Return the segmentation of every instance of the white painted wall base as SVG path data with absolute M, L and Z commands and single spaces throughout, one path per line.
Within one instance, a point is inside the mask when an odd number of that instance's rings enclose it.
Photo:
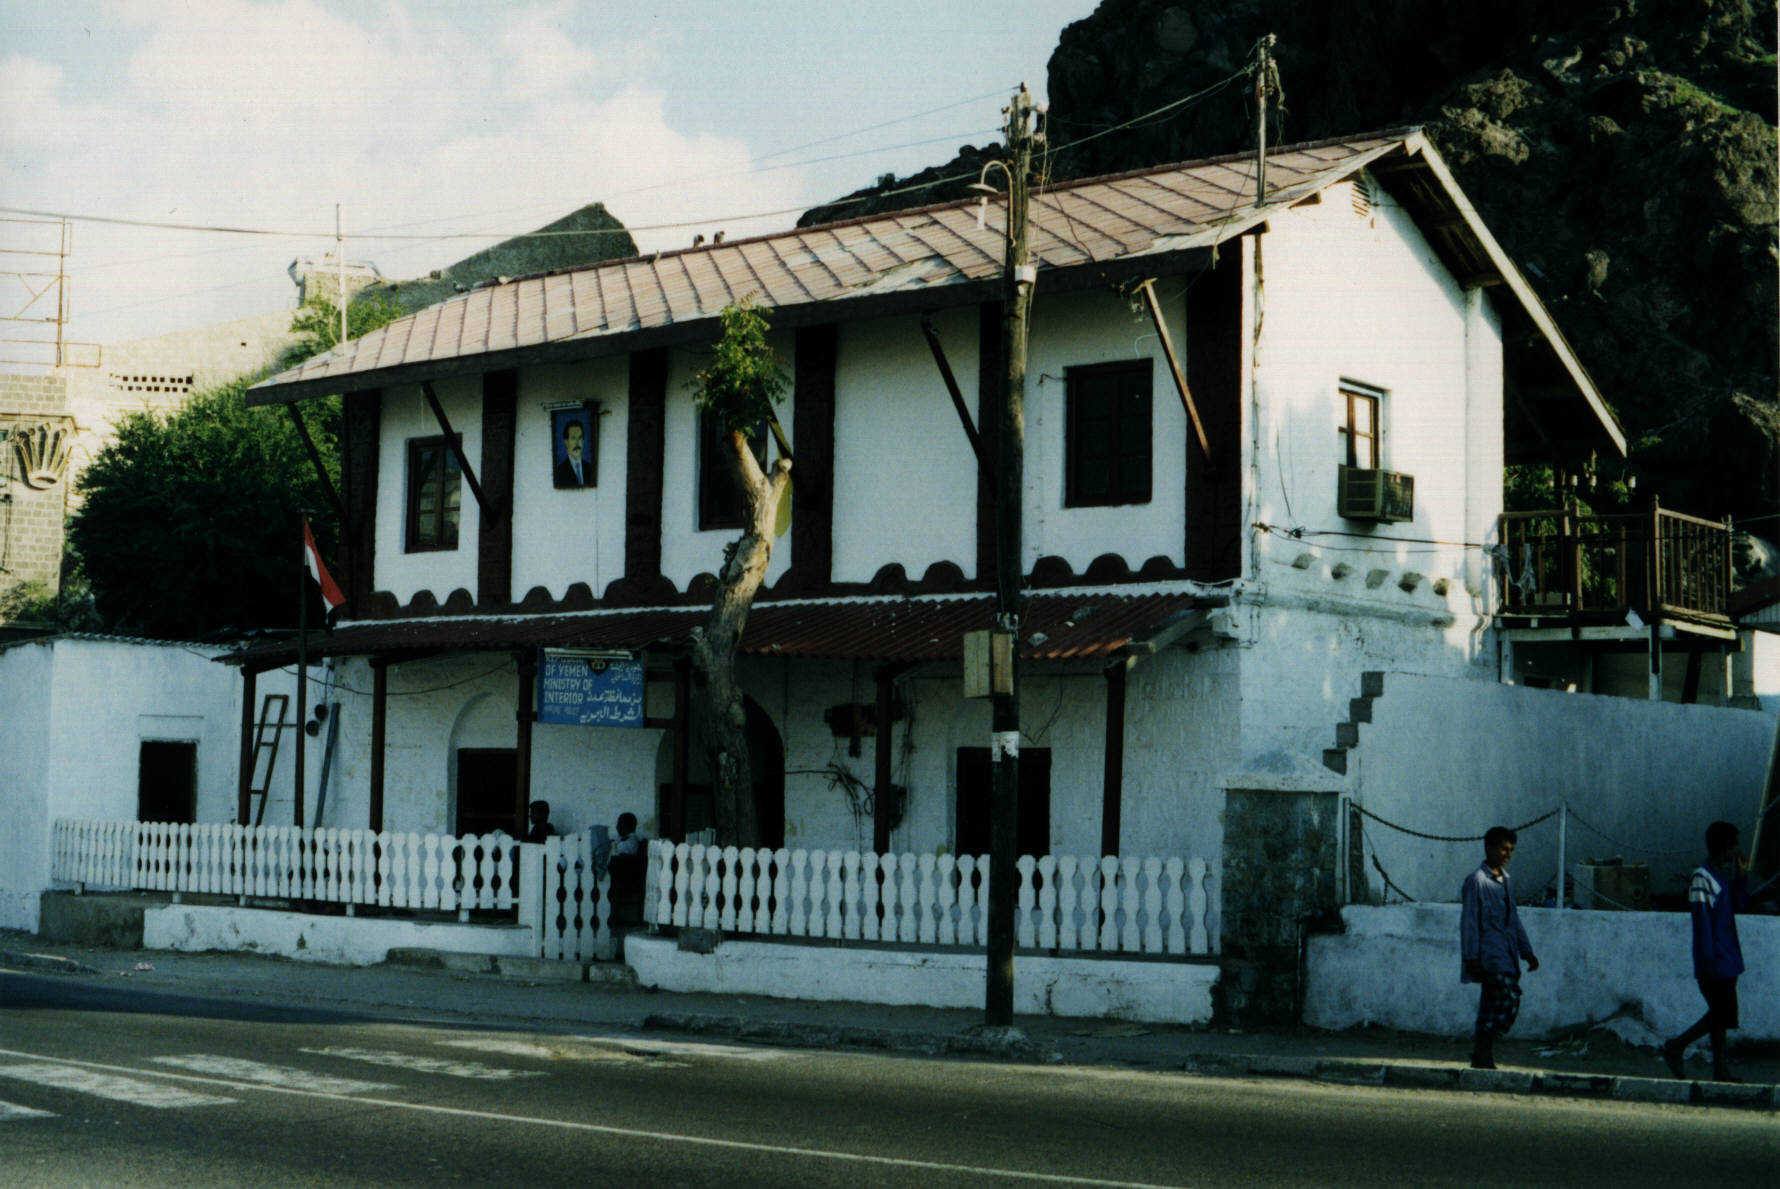
M 1692 976 L 1690 922 L 1685 914 L 1522 908 L 1523 921 L 1541 963 L 1540 971 L 1522 975 L 1523 1005 L 1512 1035 L 1527 1038 L 1549 1036 L 1625 1013 L 1636 1017 L 1660 1035 L 1676 1034 L 1700 1017 L 1705 1009 Z M 1310 939 L 1304 1022 L 1321 1028 L 1343 1029 L 1370 1023 L 1412 1032 L 1449 1036 L 1470 1035 L 1474 1026 L 1478 988 L 1459 983 L 1458 905 L 1349 906 L 1341 911 L 1347 933 Z M 1746 1040 L 1780 1040 L 1780 917 L 1740 915 L 1737 926 L 1748 971 L 1739 981 L 1741 1028 L 1733 1035 Z
M 982 1006 L 986 961 L 982 954 L 841 948 L 726 940 L 711 955 L 681 952 L 675 940 L 632 933 L 625 940 L 625 958 L 641 984 L 672 991 L 747 994 L 796 999 L 965 1008 Z M 1014 1008 L 1017 1014 L 1119 1019 L 1160 1023 L 1195 1024 L 1208 1022 L 1212 1013 L 1211 990 L 1220 975 L 1217 965 L 1023 956 L 1016 958 Z
M 192 952 L 241 951 L 274 954 L 301 961 L 349 965 L 372 965 L 384 961 L 391 948 L 416 947 L 456 952 L 536 957 L 539 952 L 535 931 L 528 926 L 473 924 L 381 918 L 325 916 L 265 909 L 174 904 L 144 912 L 144 948 Z

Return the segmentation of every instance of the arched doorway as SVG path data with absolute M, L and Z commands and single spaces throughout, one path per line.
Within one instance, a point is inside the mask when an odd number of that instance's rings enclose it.
M 745 731 L 751 767 L 754 803 L 759 834 L 759 846 L 775 849 L 785 845 L 785 765 L 783 740 L 768 715 L 752 697 L 745 700 Z
M 744 731 L 749 750 L 756 818 L 759 828 L 759 846 L 779 848 L 785 843 L 785 757 L 783 739 L 768 713 L 751 697 L 744 696 Z M 687 782 L 682 836 L 697 833 L 716 824 L 710 764 L 699 742 L 701 735 L 696 717 L 690 726 L 691 741 L 687 757 Z M 672 814 L 667 810 L 672 795 L 673 736 L 665 735 L 658 753 L 657 770 L 660 801 L 657 820 L 668 821 Z

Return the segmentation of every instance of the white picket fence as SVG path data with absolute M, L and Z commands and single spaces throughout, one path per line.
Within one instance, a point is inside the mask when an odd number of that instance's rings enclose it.
M 616 938 L 611 929 L 612 900 L 610 876 L 602 856 L 597 853 L 587 832 L 550 838 L 542 845 L 527 848 L 541 853 L 544 872 L 541 915 L 539 923 L 541 957 L 566 960 L 610 960 L 617 956 Z
M 468 914 L 472 910 L 517 910 L 518 921 L 535 929 L 540 957 L 562 960 L 609 960 L 617 956 L 612 879 L 589 833 L 554 837 L 539 846 L 503 835 L 461 836 L 340 829 L 59 819 L 52 838 L 52 877 L 82 888 L 127 889 L 335 903 Z M 981 945 L 986 938 L 987 857 L 810 850 L 759 850 L 654 841 L 647 851 L 641 916 L 649 924 L 716 929 L 726 933 L 870 941 L 905 945 Z M 1208 954 L 1206 864 L 1198 859 L 1048 856 L 1020 858 L 1015 941 L 1023 949 L 1180 955 Z
M 987 857 L 695 846 L 658 840 L 650 844 L 645 919 L 653 924 L 712 929 L 726 933 L 841 939 L 921 945 L 978 945 L 986 939 Z M 1208 954 L 1206 863 L 1201 859 L 1049 856 L 1020 858 L 1015 943 L 1025 949 L 1181 955 Z
M 505 835 L 454 836 L 344 829 L 58 819 L 52 838 L 52 877 L 81 886 L 288 899 L 452 912 L 513 909 L 519 902 L 514 863 L 522 845 Z

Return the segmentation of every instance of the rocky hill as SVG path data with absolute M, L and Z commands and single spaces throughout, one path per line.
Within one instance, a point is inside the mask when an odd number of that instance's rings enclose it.
M 366 292 L 386 294 L 408 313 L 447 299 L 453 294 L 502 277 L 525 276 L 637 255 L 637 246 L 628 231 L 601 203 L 591 203 L 528 234 L 508 239 L 419 279 L 378 283 Z
M 1704 515 L 1752 518 L 1780 511 L 1780 408 L 1776 402 L 1780 333 L 1776 240 L 1776 7 L 1744 0 L 1503 0 L 1483 6 L 1408 0 L 1104 0 L 1092 15 L 1065 28 L 1049 66 L 1050 141 L 1060 147 L 1213 87 L 1244 68 L 1259 37 L 1274 32 L 1285 114 L 1269 139 L 1280 144 L 1405 124 L 1423 125 L 1496 235 L 1529 276 L 1635 440 L 1633 470 L 1669 504 Z M 1252 91 L 1240 82 L 1156 118 L 1060 151 L 1055 176 L 1085 176 L 1240 150 L 1254 141 Z M 939 179 L 980 165 L 986 145 L 912 180 Z M 811 212 L 809 219 L 858 215 L 874 207 L 867 190 L 855 202 Z M 886 205 L 961 196 L 954 183 L 885 200 Z M 1750 527 L 1771 539 L 1780 532 L 1771 521 Z

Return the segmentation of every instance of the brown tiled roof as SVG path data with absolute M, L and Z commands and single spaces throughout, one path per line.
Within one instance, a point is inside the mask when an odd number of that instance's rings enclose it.
M 756 605 L 751 611 L 740 649 L 744 654 L 914 662 L 962 659 L 962 634 L 993 626 L 995 599 L 988 594 L 976 596 L 795 601 Z M 518 617 L 433 618 L 343 625 L 332 632 L 310 632 L 307 645 L 310 657 L 373 655 L 394 658 L 456 652 L 501 651 L 538 647 L 593 648 L 635 651 L 652 646 L 683 647 L 708 614 L 707 608 L 672 608 Z M 1029 595 L 1022 619 L 1022 657 L 1033 661 L 1108 658 L 1148 641 L 1194 608 L 1223 600 L 1185 591 L 1125 595 L 1093 591 Z M 297 654 L 295 639 L 253 646 L 222 659 L 257 670 L 293 663 Z
M 744 295 L 755 294 L 764 307 L 780 309 L 952 287 L 998 280 L 1003 266 L 1003 205 L 990 201 L 980 228 L 976 201 L 966 200 L 622 260 L 511 281 L 455 296 L 262 382 L 253 400 L 265 404 L 333 391 L 445 374 L 447 362 L 577 343 L 583 355 L 598 354 L 593 340 L 708 320 Z M 1268 202 L 1255 206 L 1253 154 L 1178 164 L 1059 185 L 1034 194 L 1030 210 L 1031 253 L 1041 269 L 1061 270 L 1160 252 L 1208 247 L 1263 221 L 1268 215 L 1404 147 L 1404 130 L 1275 149 L 1268 157 Z

